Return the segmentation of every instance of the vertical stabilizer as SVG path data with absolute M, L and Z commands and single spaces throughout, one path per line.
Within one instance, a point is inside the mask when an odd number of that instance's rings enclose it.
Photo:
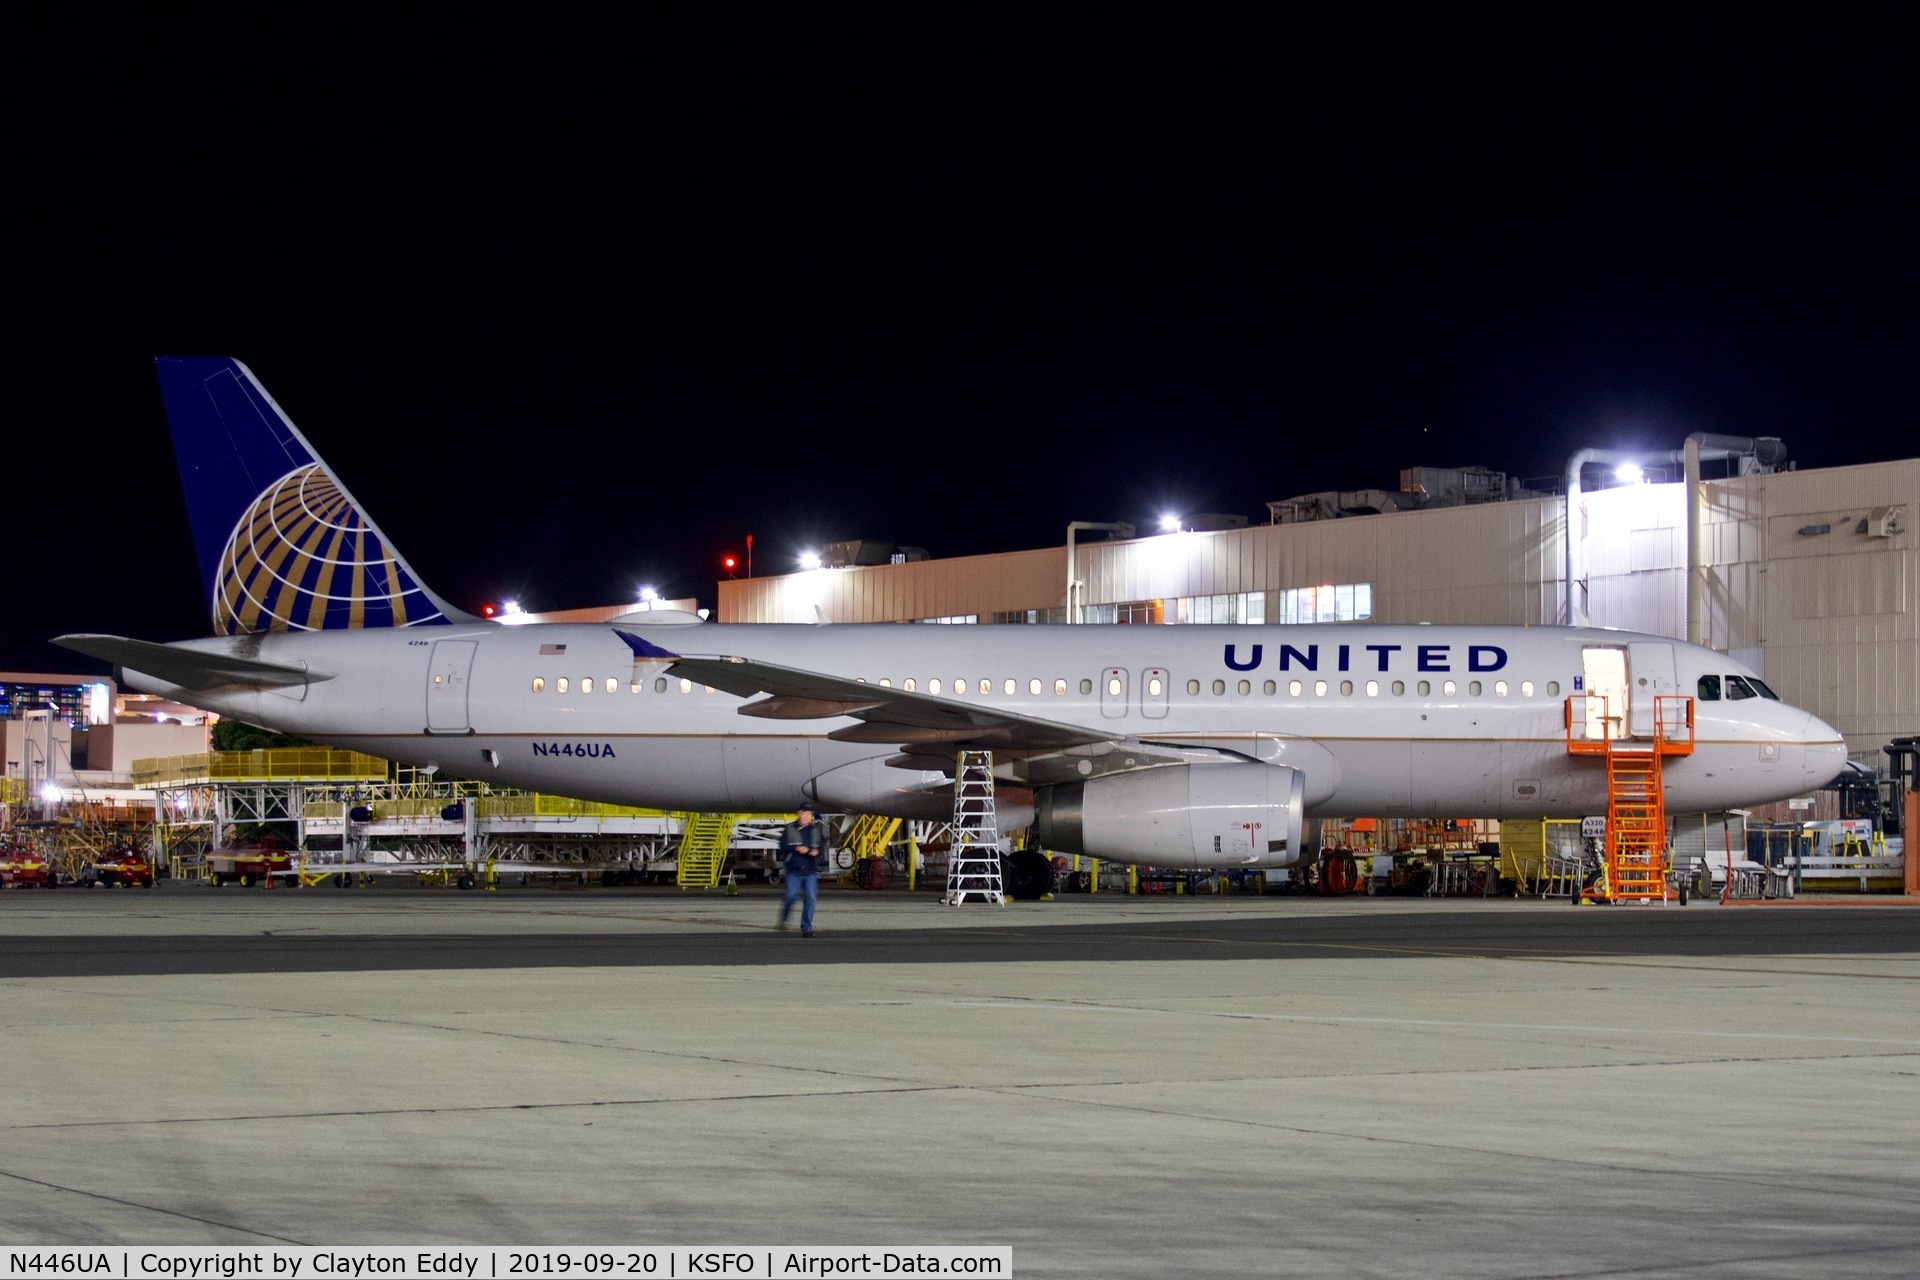
M 474 620 L 451 607 L 426 587 L 244 364 L 232 358 L 162 358 L 156 361 L 216 635 L 428 625 Z

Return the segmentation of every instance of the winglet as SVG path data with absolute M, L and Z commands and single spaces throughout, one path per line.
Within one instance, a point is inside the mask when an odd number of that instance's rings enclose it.
M 615 634 L 625 642 L 632 651 L 636 660 L 675 660 L 682 656 L 655 645 L 643 638 L 615 628 Z

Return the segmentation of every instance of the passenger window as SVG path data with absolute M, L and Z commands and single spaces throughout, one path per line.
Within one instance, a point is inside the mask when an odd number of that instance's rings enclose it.
M 1481 696 L 1483 688 L 1482 682 L 1476 680 L 1469 683 L 1469 695 L 1475 697 Z
M 693 685 L 690 679 L 682 678 L 679 682 L 679 686 L 681 694 L 688 694 L 692 692 Z
M 1697 685 L 1697 696 L 1700 701 L 1716 701 L 1721 699 L 1721 683 L 1719 675 L 1704 675 L 1699 678 Z
M 1560 684 L 1556 681 L 1549 681 L 1546 687 L 1546 692 L 1549 697 L 1558 697 L 1560 693 Z
M 942 683 L 938 677 L 929 679 L 928 686 L 928 692 L 932 695 L 939 695 L 942 690 Z
M 1316 697 L 1325 697 L 1328 690 L 1328 683 L 1324 680 L 1319 680 L 1315 682 L 1314 691 Z
M 1079 691 L 1082 696 L 1090 695 L 1093 691 L 1093 681 L 1089 678 L 1082 678 L 1079 683 Z
M 1029 683 L 1029 692 L 1030 696 L 1041 696 L 1043 689 L 1041 680 L 1037 678 L 1032 678 Z
M 1290 697 L 1301 697 L 1303 690 L 1303 686 L 1302 682 L 1296 679 L 1289 682 L 1288 691 Z
M 1225 692 L 1225 680 L 1217 679 L 1211 682 L 1211 691 L 1214 696 L 1222 696 Z
M 1496 681 L 1494 685 L 1494 690 L 1495 696 L 1505 698 L 1508 694 L 1508 686 L 1506 681 Z
M 1392 682 L 1391 689 L 1393 696 L 1397 697 L 1404 696 L 1405 690 L 1405 686 L 1404 681 L 1397 680 Z
M 532 691 L 536 693 L 544 692 L 545 682 L 543 677 L 535 676 L 532 681 Z
M 1064 696 L 1067 691 L 1067 681 L 1063 678 L 1057 678 L 1054 682 L 1054 692 L 1055 696 Z
M 637 679 L 630 682 L 630 692 L 637 694 L 643 692 L 643 682 Z
M 1417 683 L 1417 692 L 1419 696 L 1425 697 L 1430 696 L 1432 687 L 1430 681 L 1422 680 Z
M 1264 696 L 1272 697 L 1276 692 L 1276 682 L 1272 680 L 1263 681 L 1262 691 Z
M 654 683 L 654 693 L 663 694 L 668 691 L 668 680 L 664 677 L 657 677 Z
M 1379 682 L 1376 680 L 1370 680 L 1366 682 L 1365 689 L 1366 696 L 1370 698 L 1379 696 Z
M 1450 698 L 1456 696 L 1457 688 L 1455 681 L 1448 680 L 1443 682 L 1442 689 L 1443 695 Z
M 980 694 L 987 695 L 991 693 L 991 681 L 983 677 L 979 682 L 979 690 Z M 1011 687 L 1007 691 L 1012 692 Z
M 883 677 L 878 680 L 879 687 L 884 688 L 890 688 L 892 687 L 890 678 Z
M 1108 695 L 1112 697 L 1120 697 L 1123 691 L 1121 679 L 1118 676 L 1109 678 L 1107 688 Z
M 556 692 L 563 694 L 569 692 L 569 679 L 566 677 L 559 677 L 556 682 Z
M 1520 685 L 1520 693 L 1522 697 L 1527 698 L 1534 696 L 1535 688 L 1533 682 L 1529 681 L 1522 681 Z
M 581 680 L 580 685 L 580 690 L 582 694 L 591 694 L 594 690 L 595 683 L 593 677 L 586 677 Z
M 1340 684 L 1340 691 L 1342 696 L 1351 696 L 1354 691 L 1354 683 L 1350 680 L 1343 680 Z
M 1186 686 L 1187 693 L 1191 696 L 1200 694 L 1200 681 L 1196 679 L 1189 679 Z
M 952 687 L 952 691 L 955 696 L 964 695 L 968 690 L 968 681 L 964 678 L 960 678 L 953 681 Z
M 903 680 L 903 691 L 912 692 L 916 691 L 917 683 L 914 678 L 909 677 Z
M 1155 676 L 1148 680 L 1148 693 L 1150 697 L 1158 698 L 1162 695 L 1164 686 L 1161 677 Z

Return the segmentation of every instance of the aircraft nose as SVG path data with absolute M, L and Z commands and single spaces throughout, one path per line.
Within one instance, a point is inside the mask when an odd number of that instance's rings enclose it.
M 1815 789 L 1825 785 L 1841 774 L 1847 766 L 1848 756 L 1844 738 L 1839 731 L 1809 712 L 1800 734 L 1808 788 Z

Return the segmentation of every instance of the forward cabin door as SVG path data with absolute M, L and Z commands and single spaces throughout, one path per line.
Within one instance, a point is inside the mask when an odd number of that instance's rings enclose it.
M 468 712 L 469 679 L 477 642 L 449 640 L 435 642 L 430 659 L 430 670 L 426 694 L 427 732 L 437 734 L 464 734 L 472 732 Z
M 1632 700 L 1631 733 L 1635 738 L 1650 738 L 1654 736 L 1656 711 L 1655 697 L 1676 694 L 1674 647 L 1670 643 L 1636 642 L 1629 645 L 1629 662 Z
M 1626 648 L 1616 646 L 1587 646 L 1582 651 L 1583 664 L 1582 691 L 1590 696 L 1585 698 L 1586 736 L 1591 741 L 1622 738 L 1630 714 Z

